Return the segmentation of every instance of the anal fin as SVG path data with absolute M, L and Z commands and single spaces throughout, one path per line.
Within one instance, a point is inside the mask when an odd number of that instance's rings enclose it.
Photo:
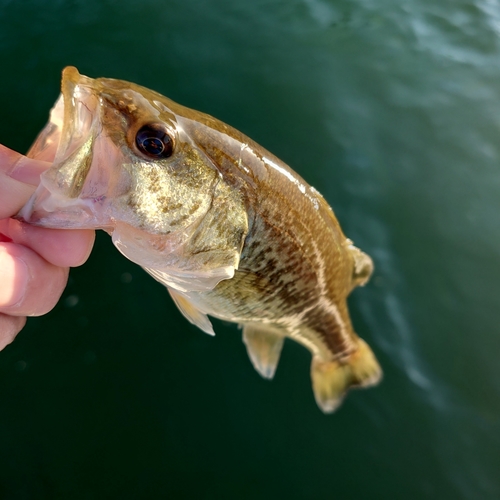
M 195 325 L 209 335 L 215 335 L 212 325 L 206 314 L 202 312 L 183 294 L 170 288 L 167 289 L 178 308 L 188 321 Z
M 255 369 L 263 378 L 272 379 L 276 370 L 279 360 L 284 341 L 284 337 L 276 333 L 273 329 L 261 324 L 243 324 L 243 342 L 245 343 L 249 357 Z
M 317 357 L 313 357 L 311 368 L 311 375 L 314 393 L 316 401 L 321 410 L 326 413 L 331 413 L 340 405 L 346 393 L 350 388 L 359 387 L 365 387 L 376 385 L 380 380 L 382 376 L 382 372 L 378 363 L 373 353 L 368 345 L 363 340 L 357 339 L 358 349 L 350 354 L 347 358 L 340 360 L 328 361 L 324 361 Z

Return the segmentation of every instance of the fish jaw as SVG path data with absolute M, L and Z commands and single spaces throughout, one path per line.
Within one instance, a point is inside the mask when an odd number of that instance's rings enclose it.
M 104 229 L 111 231 L 114 224 L 113 212 L 116 204 L 116 199 L 128 191 L 130 184 L 126 168 L 119 169 L 115 166 L 124 163 L 115 144 L 103 134 L 101 124 L 102 102 L 98 95 L 99 85 L 97 81 L 79 74 L 75 67 L 67 67 L 63 72 L 61 88 L 62 92 L 51 111 L 49 121 L 26 155 L 31 158 L 53 162 L 52 166 L 41 175 L 40 184 L 28 202 L 21 210 L 18 217 L 32 224 L 45 227 L 71 229 L 71 228 Z
M 108 232 L 112 231 L 112 220 L 108 217 L 103 217 L 102 212 L 96 213 L 91 200 L 68 199 L 54 191 L 47 188 L 44 184 L 44 175 L 43 173 L 41 183 L 32 196 L 16 217 L 33 225 L 49 228 L 64 229 L 94 229 L 99 228 L 107 230 Z M 93 201 L 97 203 L 98 199 Z
M 89 135 L 86 141 L 76 147 L 71 143 L 65 148 L 73 150 L 70 155 L 54 162 L 52 166 L 40 176 L 40 184 L 17 216 L 32 224 L 50 228 L 73 229 L 108 229 L 114 226 L 116 209 L 120 202 L 120 196 L 126 195 L 130 182 L 125 168 L 120 171 L 113 167 L 113 157 L 118 154 L 110 144 L 101 144 L 106 138 Z M 106 156 L 111 163 L 103 163 L 95 154 L 95 150 L 106 147 L 107 152 Z M 58 149 L 55 156 L 61 156 Z

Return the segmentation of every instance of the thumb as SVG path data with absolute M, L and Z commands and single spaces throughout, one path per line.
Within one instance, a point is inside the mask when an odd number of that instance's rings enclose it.
M 39 183 L 40 175 L 45 170 L 50 167 L 51 163 L 30 159 L 4 146 L 0 145 L 0 219 L 10 217 L 16 214 L 29 198 Z

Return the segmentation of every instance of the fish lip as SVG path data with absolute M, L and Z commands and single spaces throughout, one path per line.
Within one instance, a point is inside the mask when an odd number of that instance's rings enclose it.
M 82 102 L 83 99 L 78 99 L 78 95 L 84 89 L 87 94 L 94 94 L 97 85 L 96 81 L 83 75 L 81 75 L 75 67 L 69 66 L 64 69 L 62 73 L 61 86 L 61 92 L 56 102 L 51 110 L 48 122 L 40 132 L 25 156 L 35 159 L 55 163 L 62 160 L 68 153 L 66 150 L 70 147 L 72 138 L 74 134 L 76 121 L 78 114 L 78 107 L 85 106 Z M 91 111 L 87 106 L 87 111 Z
M 28 201 L 14 218 L 23 222 L 40 227 L 59 229 L 89 229 L 104 228 L 105 224 L 100 223 L 92 208 L 86 200 L 72 200 L 69 204 L 58 198 L 48 189 L 42 183 Z M 43 205 L 48 199 L 52 204 L 57 203 L 57 209 L 52 210 Z
M 76 68 L 72 66 L 68 66 L 62 71 L 61 90 L 61 96 L 64 108 L 64 112 L 61 133 L 59 142 L 54 160 L 54 163 L 60 163 L 70 156 L 88 137 L 92 132 L 95 120 L 99 113 L 99 100 L 96 94 L 96 84 L 95 80 L 80 74 Z

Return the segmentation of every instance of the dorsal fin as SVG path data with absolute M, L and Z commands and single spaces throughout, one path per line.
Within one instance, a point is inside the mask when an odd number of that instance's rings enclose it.
M 263 378 L 272 379 L 276 370 L 279 360 L 284 340 L 283 336 L 278 334 L 272 329 L 262 324 L 252 323 L 241 325 L 243 328 L 243 342 L 245 343 L 249 357 L 255 369 Z
M 353 265 L 352 282 L 351 289 L 352 289 L 358 286 L 364 286 L 367 282 L 371 276 L 374 268 L 372 258 L 351 243 L 349 246 L 350 251 L 354 261 Z
M 197 307 L 193 305 L 189 298 L 183 294 L 170 288 L 168 288 L 170 295 L 181 312 L 190 322 L 198 327 L 209 335 L 215 335 L 212 325 L 206 314 L 200 311 Z

